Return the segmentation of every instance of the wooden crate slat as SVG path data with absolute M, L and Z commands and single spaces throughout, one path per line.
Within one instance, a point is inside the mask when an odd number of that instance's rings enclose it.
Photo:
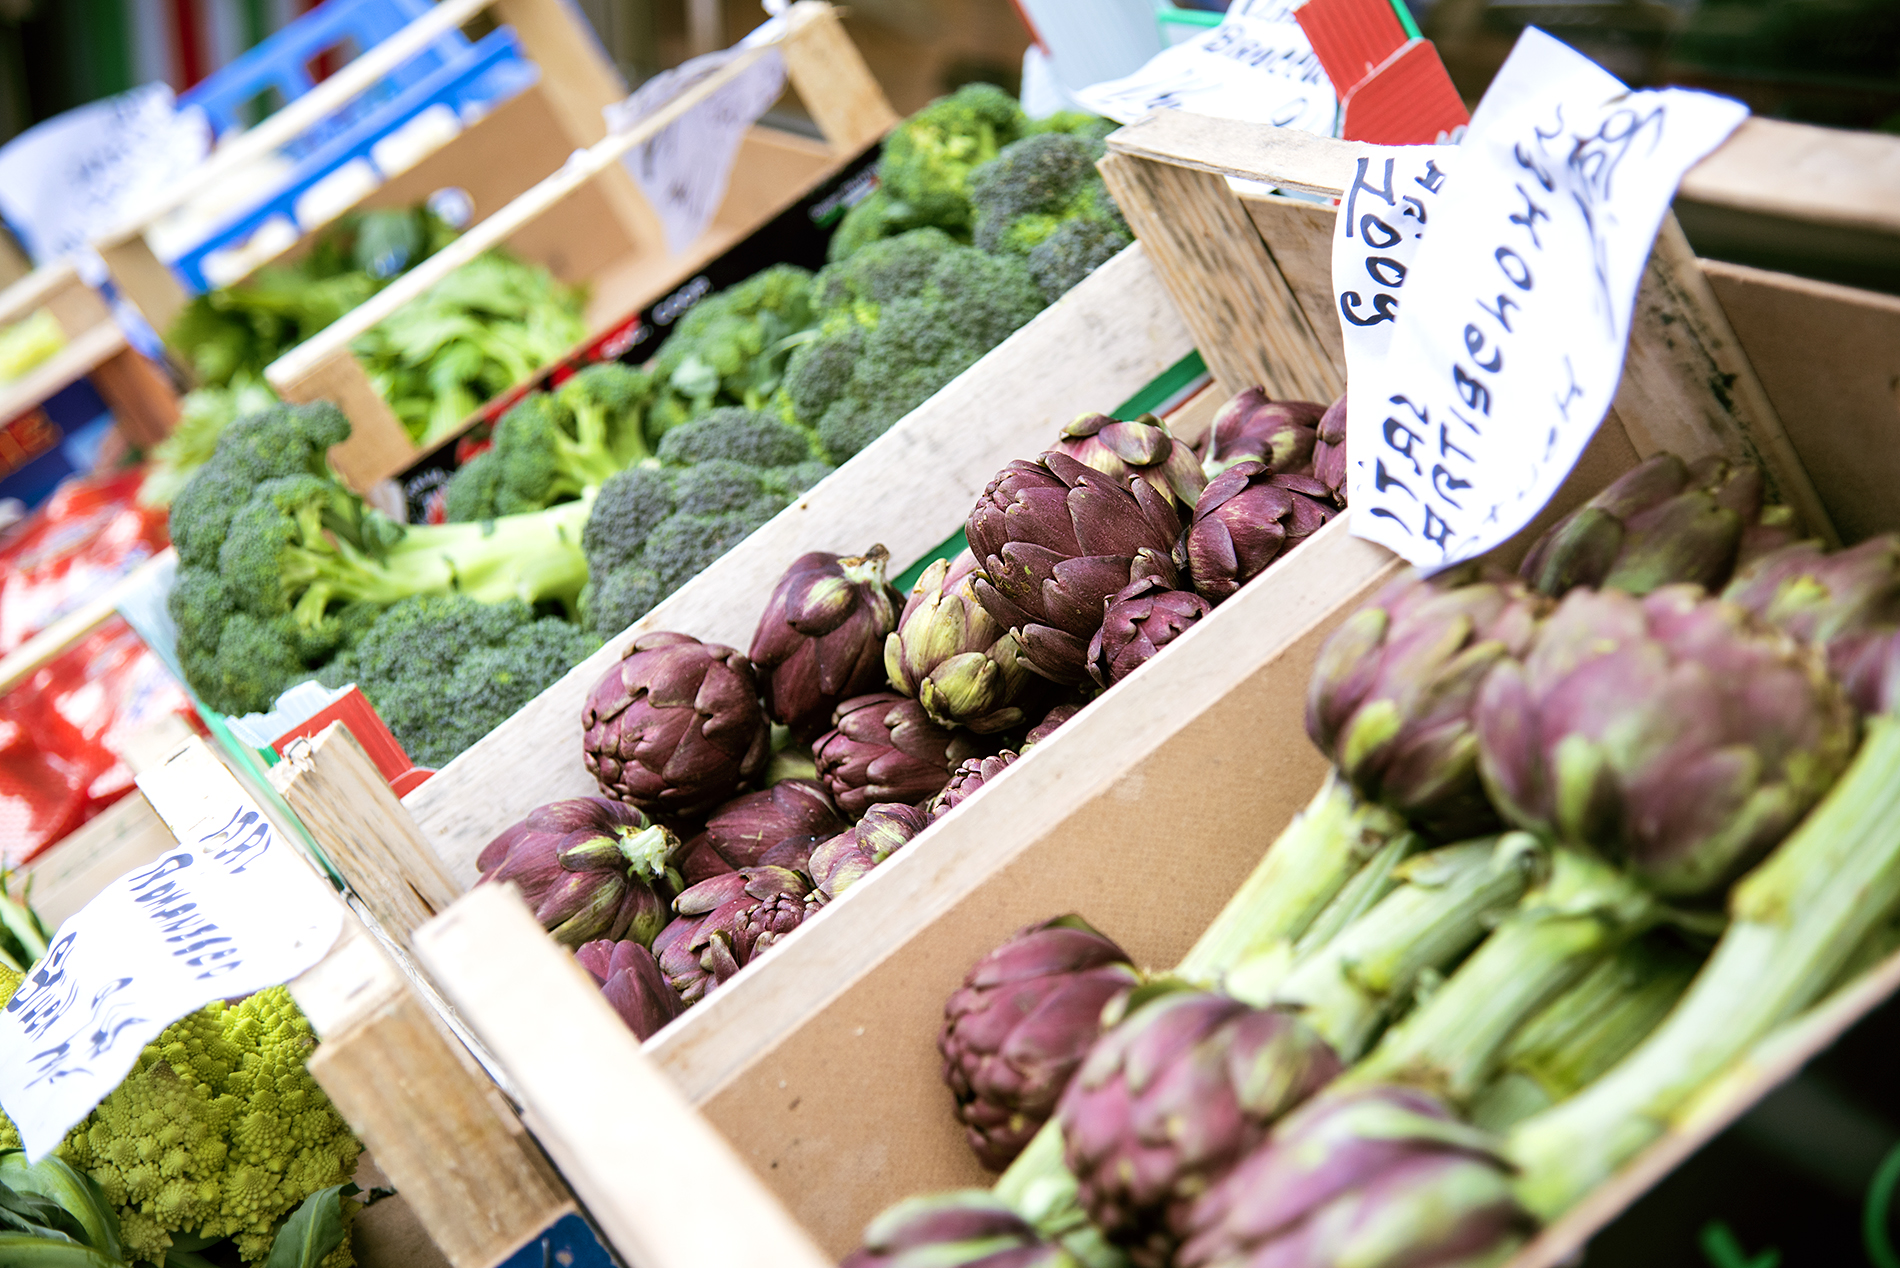
M 628 85 L 603 48 L 577 5 L 547 0 L 492 0 L 491 18 L 513 28 L 525 53 L 541 72 L 540 85 L 560 118 L 565 136 L 575 146 L 591 146 L 607 133 L 601 107 L 628 95 Z
M 417 935 L 421 957 L 480 1036 L 510 1070 L 535 1072 L 521 1087 L 528 1120 L 616 1247 L 641 1268 L 698 1268 L 710 1264 L 770 1264 L 784 1268 L 820 1268 L 831 1263 L 728 1144 L 710 1127 L 651 1060 L 570 954 L 547 938 L 511 887 L 481 887 Z
M 328 858 L 390 935 L 413 950 L 412 935 L 418 926 L 449 907 L 459 891 L 375 765 L 343 723 L 337 721 L 313 738 L 290 745 L 283 762 L 272 768 L 273 782 Z
M 1242 196 L 1241 201 L 1264 243 L 1268 243 L 1275 264 L 1291 289 L 1307 321 L 1342 378 L 1346 364 L 1342 330 L 1333 291 L 1331 268 L 1334 209 L 1330 206 L 1278 195 Z
M 1701 267 L 1787 428 L 1788 435 L 1844 540 L 1851 542 L 1900 528 L 1900 449 L 1894 444 L 1895 424 L 1900 421 L 1900 298 L 1706 259 Z
M 1104 180 L 1169 289 L 1215 378 L 1230 395 L 1253 385 L 1263 385 L 1271 398 L 1333 401 L 1343 388 L 1343 367 L 1335 365 L 1245 209 L 1221 176 L 1113 153 L 1099 163 Z
M 892 553 L 893 575 L 956 532 L 989 479 L 1011 456 L 1032 455 L 1048 444 L 1059 427 L 1087 407 L 1113 408 L 1190 352 L 1194 345 L 1138 244 L 1097 271 L 819 485 L 676 592 L 631 630 L 615 638 L 404 800 L 425 836 L 459 886 L 474 882 L 474 857 L 494 835 L 542 802 L 597 791 L 579 760 L 579 717 L 588 691 L 640 631 L 680 629 L 708 641 L 748 647 L 765 595 L 792 559 L 810 549 L 854 551 L 881 541 Z
M 1727 142 L 1686 174 L 1680 186 L 1680 196 L 1699 202 L 1783 216 L 1811 223 L 1892 234 L 1900 233 L 1900 138 L 1880 133 L 1848 131 L 1755 116 L 1746 120 Z

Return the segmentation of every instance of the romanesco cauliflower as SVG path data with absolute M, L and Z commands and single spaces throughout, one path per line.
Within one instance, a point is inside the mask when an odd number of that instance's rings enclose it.
M 59 1156 L 94 1179 L 118 1212 L 125 1248 L 140 1262 L 162 1263 L 174 1237 L 232 1239 L 247 1264 L 267 1259 L 277 1227 L 310 1193 L 350 1180 L 361 1147 L 304 1066 L 315 1036 L 284 988 L 257 992 L 234 1006 L 215 1003 L 176 1022 L 143 1050 L 129 1076 L 61 1143 Z M 0 968 L 0 1005 L 10 998 L 19 976 Z M 347 1238 L 323 1268 L 351 1268 Z M 0 1116 L 0 1147 L 18 1147 L 17 1131 Z

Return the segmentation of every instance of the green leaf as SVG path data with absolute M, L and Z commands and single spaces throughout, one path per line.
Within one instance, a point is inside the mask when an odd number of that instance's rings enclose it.
M 343 1197 L 352 1196 L 360 1191 L 353 1183 L 328 1188 L 310 1195 L 287 1220 L 276 1236 L 264 1268 L 314 1268 L 341 1243 L 345 1235 L 341 1202 Z
M 18 1193 L 40 1195 L 56 1203 L 73 1217 L 83 1231 L 87 1243 L 112 1262 L 124 1259 L 116 1212 L 106 1200 L 97 1183 L 56 1156 L 50 1156 L 30 1165 L 22 1149 L 0 1150 L 0 1183 Z
M 57 1240 L 32 1234 L 13 1231 L 0 1231 L 0 1262 L 11 1268 L 129 1268 L 124 1260 L 110 1257 L 98 1251 L 69 1240 Z

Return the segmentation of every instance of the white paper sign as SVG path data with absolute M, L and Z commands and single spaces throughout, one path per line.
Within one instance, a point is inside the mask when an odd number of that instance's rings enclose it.
M 42 1158 L 127 1075 L 143 1047 L 175 1020 L 215 1000 L 243 995 L 290 980 L 325 955 L 341 930 L 342 908 L 253 805 L 232 804 L 224 816 L 194 841 L 117 880 L 60 927 L 45 957 L 32 969 L 0 1016 L 0 1104 L 18 1128 L 30 1160 Z
M 83 247 L 89 240 L 117 227 L 139 204 L 204 159 L 210 148 L 210 128 L 201 110 L 175 111 L 171 88 L 159 82 L 59 114 L 0 147 L 0 212 L 19 233 L 29 254 L 41 264 Z
M 1291 15 L 1297 0 L 1235 0 L 1221 23 L 1196 38 L 1162 51 L 1132 75 L 1083 89 L 1074 95 L 1089 109 L 1127 125 L 1158 109 L 1181 109 L 1208 116 L 1258 122 L 1326 135 L 1333 134 L 1338 106 L 1334 89 L 1301 27 Z
M 743 135 L 782 94 L 788 76 L 779 50 L 768 49 L 732 80 L 621 159 L 661 218 L 671 253 L 683 253 L 706 230 L 724 196 Z M 740 55 L 739 48 L 704 55 L 646 81 L 631 97 L 604 110 L 610 130 L 623 134 Z
M 1389 352 L 1402 292 L 1429 224 L 1438 216 L 1442 192 L 1461 152 L 1454 146 L 1365 146 L 1336 218 L 1332 258 L 1335 298 L 1341 321 L 1350 384 L 1368 377 Z
M 1633 305 L 1652 244 L 1683 172 L 1727 137 L 1748 113 L 1739 102 L 1679 89 L 1633 92 L 1577 53 L 1536 29 L 1527 29 L 1480 106 L 1404 281 L 1404 302 L 1391 326 L 1386 355 L 1349 368 L 1348 441 L 1353 532 L 1431 568 L 1469 559 L 1503 542 L 1537 515 L 1569 472 L 1610 407 L 1621 375 Z M 1339 300 L 1363 280 L 1348 268 L 1334 277 Z

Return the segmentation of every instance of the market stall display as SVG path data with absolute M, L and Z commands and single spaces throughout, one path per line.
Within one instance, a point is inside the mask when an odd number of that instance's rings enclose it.
M 1327 634 L 1394 571 L 1381 553 L 1330 525 L 1233 598 L 1020 762 L 895 858 L 870 885 L 782 946 L 751 974 L 737 976 L 650 1045 L 728 1135 L 754 1158 L 802 1220 L 834 1254 L 849 1248 L 880 1203 L 855 1200 L 869 1187 L 893 1201 L 904 1193 L 969 1183 L 977 1178 L 927 1047 L 939 1005 L 916 990 L 919 967 L 931 965 L 946 997 L 962 969 L 1020 925 L 1066 910 L 1082 911 L 1146 963 L 1171 964 L 1244 872 L 1275 824 L 1284 824 L 1324 771 L 1297 724 L 1313 657 Z M 1543 1234 L 1532 1255 L 1557 1257 L 1704 1135 L 1704 1115 L 1694 1128 L 1668 1134 L 1635 1166 Z M 1547 517 L 1527 538 L 1635 465 L 1652 441 L 1632 434 L 1645 415 L 1632 403 L 1600 437 Z M 1137 804 L 1145 824 L 1172 824 L 1196 844 L 1194 868 L 1173 870 L 1166 904 L 1153 901 L 1148 834 L 1118 830 Z M 1778 1037 L 1776 1062 L 1793 1062 L 1835 1033 L 1840 1013 L 1866 1007 L 1858 987 Z M 792 1027 L 783 1040 L 740 1052 L 692 1036 L 720 1020 L 753 1035 L 780 1019 Z M 467 1016 L 481 1016 L 482 981 L 460 976 L 452 955 L 429 956 Z M 1284 166 L 1223 165 L 1235 174 L 1325 188 L 1326 173 L 1283 160 Z M 1880 303 L 1843 299 L 1831 316 L 1844 333 L 1884 318 Z M 1723 1112 L 1739 1111 L 1775 1080 L 1759 1069 L 1727 1086 Z M 1197 919 L 1184 914 L 1213 865 L 1237 854 Z M 1768 450 L 1775 411 L 1764 394 L 1750 422 L 1757 451 Z M 1651 373 L 1649 392 L 1663 395 L 1667 366 L 1632 356 L 1631 378 Z M 1161 152 L 1148 124 L 1125 135 L 1129 152 Z M 1682 302 L 1680 287 L 1645 292 L 1653 312 Z M 843 1089 L 826 1075 L 843 1061 L 862 1075 Z M 911 1169 L 934 1177 L 922 1185 L 890 1181 L 892 1172 Z M 1750 358 L 1772 367 L 1778 357 L 1772 344 L 1749 347 Z M 1783 489 L 1800 489 L 1793 467 L 1774 472 Z M 823 1119 L 827 1144 L 812 1146 L 811 1116 Z M 1749 364 L 1730 342 L 1719 350 L 1744 372 Z M 1271 242 L 1275 260 L 1293 255 L 1282 237 Z M 785 999 L 799 983 L 814 988 L 803 1002 Z M 1852 508 L 1829 487 L 1827 510 Z M 1722 314 L 1702 310 L 1697 324 L 1706 331 Z M 1796 451 L 1813 439 L 1797 431 L 1788 438 Z M 1249 626 L 1245 641 L 1215 632 Z M 1820 823 L 1801 840 L 1833 835 Z
M 585 325 L 590 336 L 600 335 L 689 282 L 701 268 L 876 141 L 896 119 L 829 7 L 807 2 L 788 11 L 781 24 L 629 129 L 605 136 L 440 253 L 315 338 L 279 358 L 266 375 L 285 401 L 335 400 L 352 422 L 352 439 L 332 459 L 344 477 L 361 488 L 404 469 L 421 453 L 368 376 L 356 350 L 357 342 L 491 247 L 505 247 L 520 259 L 543 265 L 561 282 L 589 288 Z M 708 230 L 680 254 L 669 249 L 661 221 L 623 161 L 707 99 L 733 84 L 767 55 L 783 57 L 786 74 L 823 135 L 822 142 L 761 124 L 747 128 L 733 165 L 731 181 Z

